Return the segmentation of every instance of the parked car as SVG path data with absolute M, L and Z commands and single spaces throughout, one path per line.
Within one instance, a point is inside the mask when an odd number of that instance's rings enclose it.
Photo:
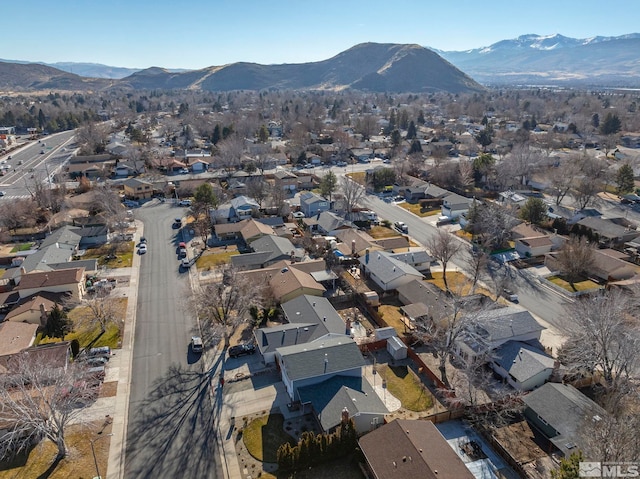
M 203 350 L 203 341 L 201 337 L 197 336 L 193 336 L 191 339 L 191 348 L 194 353 L 201 353 Z
M 402 233 L 407 233 L 408 231 L 408 227 L 405 223 L 401 221 L 398 221 L 394 223 L 394 228 Z
M 107 357 L 101 356 L 95 356 L 97 357 L 92 357 L 87 359 L 84 363 L 92 367 L 104 366 L 108 363 L 109 359 Z
M 181 218 L 175 218 L 172 226 L 174 229 L 178 229 L 182 226 L 182 222 Z
M 87 356 L 90 357 L 98 357 L 98 356 L 102 357 L 109 358 L 111 354 L 111 348 L 107 346 L 92 348 L 87 352 Z
M 228 353 L 229 357 L 236 358 L 245 355 L 250 355 L 256 353 L 256 348 L 254 344 L 248 343 L 240 344 L 229 348 Z
M 0 197 L 5 196 L 6 192 L 4 191 L 0 191 Z
M 507 299 L 512 302 L 518 302 L 518 295 L 513 292 L 512 290 L 504 288 L 503 292 L 503 296 Z
M 147 251 L 147 245 L 145 244 L 141 244 L 140 246 L 139 244 L 138 253 L 141 254 L 145 254 Z
M 305 213 L 301 211 L 295 211 L 297 212 L 293 212 L 292 215 L 293 218 L 300 219 L 305 217 Z
M 192 203 L 190 199 L 189 201 L 188 199 L 186 200 L 181 200 L 178 202 L 178 206 L 188 207 L 191 206 Z
M 187 258 L 186 257 L 181 260 L 181 266 L 186 269 L 189 269 L 191 265 L 191 261 Z

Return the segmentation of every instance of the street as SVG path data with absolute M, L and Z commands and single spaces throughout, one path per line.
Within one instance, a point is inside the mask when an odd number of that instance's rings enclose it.
M 185 209 L 153 201 L 136 210 L 136 216 L 145 223 L 144 235 L 148 243 L 148 251 L 141 259 L 129 410 L 125 471 L 126 478 L 178 477 L 183 478 L 222 478 L 216 444 L 214 411 L 210 394 L 210 382 L 215 370 L 204 370 L 204 356 L 190 352 L 189 344 L 191 336 L 197 333 L 188 274 L 180 271 L 176 252 L 178 244 L 182 239 L 180 229 L 172 229 L 173 218 L 184 215 Z

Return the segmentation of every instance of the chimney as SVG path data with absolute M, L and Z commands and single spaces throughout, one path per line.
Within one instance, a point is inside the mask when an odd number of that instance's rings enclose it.
M 47 313 L 43 302 L 39 304 L 40 314 L 40 324 L 43 328 L 46 325 L 48 317 L 47 318 Z
M 341 420 L 342 424 L 347 424 L 350 418 L 350 415 L 348 410 L 347 407 L 344 407 L 341 413 Z
M 365 252 L 365 263 L 368 264 L 369 260 L 370 252 L 368 248 L 367 248 Z
M 355 240 L 352 240 L 351 249 L 351 250 L 352 255 L 356 255 L 355 254 L 356 243 Z

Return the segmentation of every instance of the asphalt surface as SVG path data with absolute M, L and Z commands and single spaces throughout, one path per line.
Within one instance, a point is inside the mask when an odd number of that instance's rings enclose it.
M 35 140 L 2 157 L 0 161 L 5 160 L 9 168 L 4 176 L 0 177 L 0 190 L 5 192 L 5 197 L 0 197 L 0 201 L 30 197 L 34 182 L 49 183 L 49 178 L 56 174 L 69 159 L 73 151 L 68 148 L 73 140 L 75 131 L 67 131 L 42 138 L 40 144 Z
M 519 304 L 559 330 L 563 328 L 562 319 L 565 315 L 565 307 L 571 303 L 565 298 L 543 286 L 537 281 L 509 266 L 502 266 L 497 274 L 509 276 L 505 284 L 519 295 Z M 393 203 L 387 203 L 374 195 L 366 195 L 362 201 L 364 205 L 377 213 L 380 218 L 392 221 L 402 221 L 408 225 L 408 234 L 422 245 L 427 245 L 428 241 L 436 234 L 439 229 L 428 223 L 427 219 L 418 217 L 410 213 L 401 207 Z M 450 264 L 463 270 L 466 268 L 467 260 L 471 253 L 471 248 L 466 245 L 453 259 Z M 483 281 L 490 285 L 490 279 L 484 276 Z
M 185 209 L 153 201 L 135 210 L 136 217 L 144 222 L 144 235 L 148 242 L 148 251 L 141 259 L 131 381 L 124 478 L 222 478 L 214 428 L 214 413 L 210 393 L 210 385 L 213 374 L 212 370 L 204 371 L 204 358 L 191 352 L 189 346 L 190 338 L 197 330 L 192 307 L 191 290 L 187 273 L 179 267 L 177 252 L 178 243 L 182 241 L 181 230 L 172 228 L 173 218 L 184 215 Z

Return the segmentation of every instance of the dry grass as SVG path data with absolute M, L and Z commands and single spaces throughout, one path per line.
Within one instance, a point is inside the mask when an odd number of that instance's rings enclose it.
M 429 410 L 433 405 L 433 399 L 427 389 L 407 366 L 394 366 L 382 365 L 377 367 L 378 373 L 386 380 L 388 392 L 401 401 L 402 407 L 411 411 L 418 412 Z
M 205 251 L 197 260 L 195 264 L 198 269 L 205 270 L 211 269 L 219 266 L 223 264 L 228 264 L 231 260 L 231 256 L 238 255 L 239 253 L 235 247 L 226 250 L 219 248 Z
M 348 173 L 346 176 L 350 177 L 351 179 L 364 187 L 366 186 L 366 173 L 364 172 L 354 172 L 352 173 Z
M 430 210 L 423 210 L 419 203 L 415 203 L 402 202 L 397 205 L 402 208 L 420 217 L 424 217 L 433 216 L 440 214 L 441 210 L 440 209 Z
M 284 416 L 280 414 L 269 414 L 252 420 L 243 430 L 242 435 L 243 441 L 248 451 L 253 457 L 262 462 L 269 462 L 273 463 L 277 462 L 277 451 L 280 446 L 286 442 L 293 444 L 293 440 L 291 436 L 284 431 Z
M 447 271 L 447 280 L 450 290 L 457 295 L 463 296 L 471 293 L 472 282 L 462 273 L 454 271 Z M 425 281 L 433 284 L 444 291 L 445 289 L 442 272 L 434 272 L 431 279 Z M 492 293 L 489 291 L 477 285 L 473 293 L 479 293 L 487 296 L 492 297 Z
M 381 315 L 388 326 L 393 327 L 397 333 L 401 336 L 405 333 L 406 328 L 404 322 L 402 321 L 403 315 L 399 310 L 399 306 L 395 305 L 382 305 L 378 307 L 378 311 Z
M 99 266 L 105 266 L 108 268 L 118 268 L 131 267 L 133 263 L 133 256 L 135 248 L 135 241 L 117 243 L 115 254 L 117 258 L 106 261 L 106 257 L 111 253 L 112 245 L 106 245 L 88 250 L 82 259 L 98 259 Z
M 69 318 L 74 322 L 74 330 L 65 336 L 65 340 L 70 341 L 74 339 L 78 340 L 82 349 L 90 344 L 94 347 L 107 346 L 117 349 L 120 345 L 122 331 L 121 328 L 126 316 L 126 311 L 128 302 L 128 298 L 114 298 L 115 309 L 114 314 L 114 321 L 107 326 L 106 330 L 102 335 L 99 324 L 92 323 L 92 315 L 90 309 L 86 306 L 78 306 L 69 312 Z M 44 337 L 38 343 L 43 344 L 62 341 L 61 339 Z
M 91 440 L 93 440 L 94 448 L 99 469 L 100 475 L 106 478 L 109 450 L 111 426 L 100 420 L 84 425 L 75 425 L 69 426 L 65 437 L 68 450 L 67 458 L 62 459 L 52 470 L 48 470 L 53 467 L 57 450 L 54 444 L 46 439 L 37 445 L 27 454 L 11 463 L 0 463 L 0 479 L 33 478 L 66 479 L 90 479 L 98 475 L 91 450 Z
M 395 230 L 391 229 L 384 226 L 373 226 L 368 232 L 369 235 L 375 239 L 394 237 L 401 236 L 401 234 Z
M 599 288 L 598 284 L 588 279 L 571 283 L 563 278 L 558 276 L 552 276 L 545 279 L 560 287 L 570 292 L 584 291 L 587 290 Z

